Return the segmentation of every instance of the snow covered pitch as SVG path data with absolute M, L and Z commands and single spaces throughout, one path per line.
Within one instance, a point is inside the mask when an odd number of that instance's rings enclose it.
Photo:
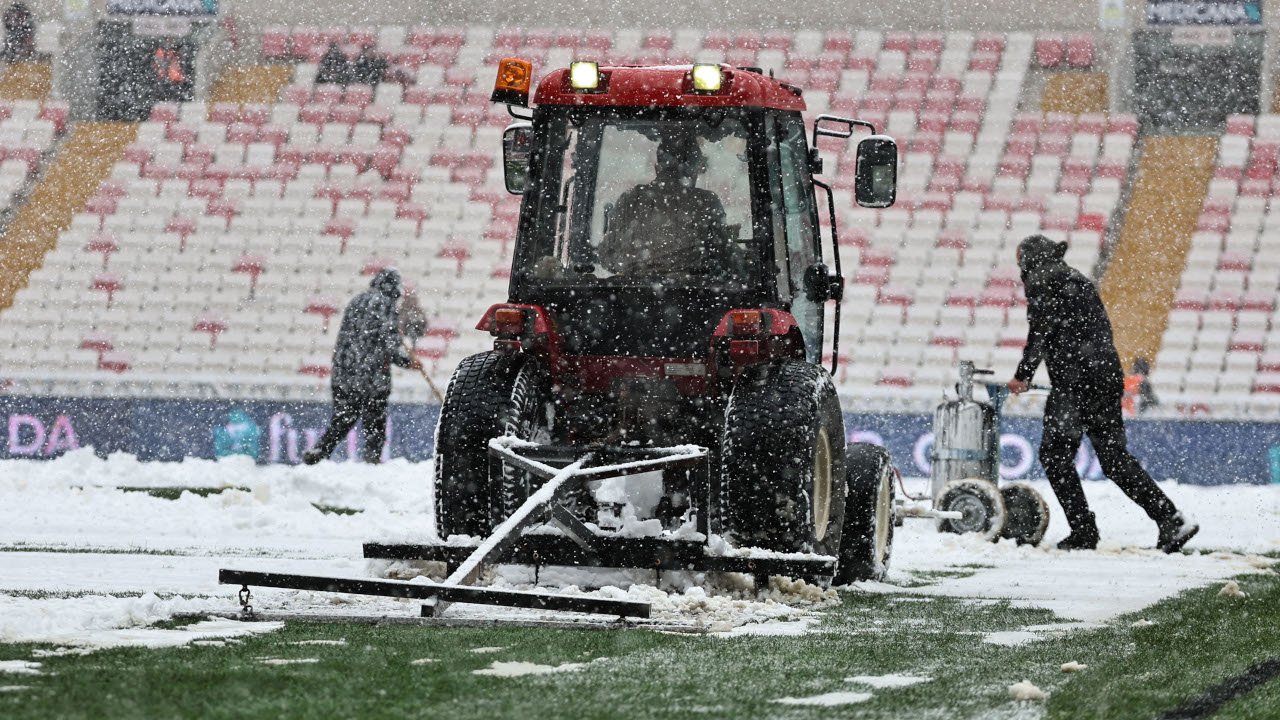
M 326 463 L 314 468 L 259 467 L 244 459 L 161 464 L 116 455 L 104 461 L 80 450 L 52 462 L 0 461 L 0 650 L 15 648 L 11 669 L 0 663 L 0 686 L 28 687 L 41 659 L 18 642 L 77 654 L 127 646 L 200 648 L 251 641 L 253 633 L 274 633 L 280 626 L 198 618 L 238 610 L 234 587 L 216 585 L 219 566 L 361 577 L 389 572 L 412 577 L 415 568 L 365 561 L 360 554 L 363 541 L 418 541 L 432 533 L 429 465 L 395 461 L 381 467 Z M 690 642 L 789 640 L 786 636 L 832 637 L 832 627 L 852 627 L 855 636 L 877 626 L 893 632 L 910 630 L 874 609 L 906 608 L 928 614 L 927 608 L 1001 608 L 1012 624 L 973 623 L 962 631 L 983 645 L 1011 652 L 1063 643 L 1079 631 L 1128 628 L 1145 609 L 1183 591 L 1208 586 L 1215 594 L 1227 579 L 1268 572 L 1280 547 L 1280 493 L 1268 486 L 1207 487 L 1166 484 L 1164 489 L 1204 528 L 1185 554 L 1166 556 L 1152 549 L 1156 528 L 1109 483 L 1086 483 L 1104 539 L 1098 552 L 1068 553 L 940 534 L 928 522 L 908 520 L 898 534 L 888 583 L 862 583 L 843 595 L 800 583 L 777 582 L 757 596 L 744 578 L 665 573 L 660 589 L 649 572 L 544 570 L 543 586 L 653 602 L 653 629 L 708 635 Z M 258 610 L 356 616 L 417 616 L 416 602 L 258 589 L 254 603 Z M 847 687 L 778 694 L 776 707 L 873 702 L 877 693 L 915 692 L 913 683 L 870 667 L 849 667 Z M 477 679 L 531 675 L 562 683 L 595 667 L 574 656 L 550 660 L 499 653 L 490 659 L 476 658 Z M 342 648 L 335 638 L 318 638 L 293 660 L 266 654 L 259 664 L 305 672 L 317 655 Z M 526 611 L 455 605 L 448 615 L 471 620 L 529 620 L 550 617 Z M 500 568 L 486 580 L 501 587 L 528 588 L 533 578 L 525 568 Z M 903 677 L 931 677 L 937 662 L 897 667 Z M 1067 532 L 1055 506 L 1046 545 Z M 1071 662 L 1094 665 L 1094 657 L 1060 657 L 1052 668 Z M 415 667 L 436 667 L 424 653 Z M 1027 678 L 1008 677 L 1002 689 Z M 195 619 L 155 623 L 193 614 Z M 923 480 L 908 485 L 920 492 Z

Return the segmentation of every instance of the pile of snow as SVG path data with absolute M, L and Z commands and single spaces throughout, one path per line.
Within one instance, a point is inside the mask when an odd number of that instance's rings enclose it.
M 585 663 L 567 663 L 556 666 L 519 661 L 508 662 L 494 661 L 489 667 L 472 671 L 476 675 L 502 677 L 516 677 L 530 675 L 537 675 L 575 671 L 585 667 Z
M 811 706 L 836 706 L 860 703 L 868 701 L 874 696 L 870 693 L 838 691 L 807 697 L 785 697 L 774 700 L 775 703 L 788 705 Z
M 1011 699 L 1018 701 L 1041 701 L 1047 699 L 1047 694 L 1041 689 L 1029 681 L 1024 679 L 1023 681 L 1013 684 L 1008 687 L 1008 691 Z
M 303 664 L 315 664 L 319 662 L 319 658 L 287 658 L 265 657 L 259 657 L 255 659 L 262 665 L 277 666 Z
M 139 597 L 92 596 L 36 599 L 0 594 L 0 643 L 50 643 L 66 647 L 64 653 L 82 653 L 106 648 L 130 646 L 156 647 L 173 647 L 203 639 L 232 638 L 279 629 L 282 623 L 249 623 L 220 619 L 212 619 L 173 629 L 150 628 L 145 626 L 179 615 L 202 614 L 225 608 L 224 604 L 209 598 L 181 598 L 162 599 L 151 593 Z
M 5 661 L 0 661 L 0 674 L 19 675 L 37 675 L 41 674 L 41 663 L 37 662 L 20 660 L 7 660 Z
M 258 466 L 241 456 L 212 460 L 188 459 L 179 463 L 145 463 L 120 452 L 101 460 L 83 448 L 52 461 L 0 460 L 0 545 L 101 547 L 158 550 L 254 550 L 272 552 L 300 551 L 312 556 L 345 554 L 365 540 L 385 535 L 391 527 L 405 540 L 420 541 L 433 535 L 429 467 L 397 459 L 379 466 L 325 463 L 312 467 Z M 168 501 L 142 492 L 120 492 L 119 488 L 219 488 L 223 491 L 204 497 L 189 493 Z M 357 509 L 363 512 L 349 515 L 326 514 L 315 506 Z
M 889 674 L 876 676 L 856 676 L 844 678 L 846 682 L 855 683 L 878 689 L 906 687 L 927 682 L 932 679 L 928 677 L 900 674 Z
M 1043 700 L 1047 697 L 1043 690 L 1038 688 L 1027 680 L 1023 680 L 1023 682 L 1009 685 L 1009 696 L 1015 700 Z
M 1219 597 L 1236 598 L 1244 598 L 1248 597 L 1247 593 L 1241 590 L 1238 583 L 1234 579 L 1224 584 L 1218 593 Z

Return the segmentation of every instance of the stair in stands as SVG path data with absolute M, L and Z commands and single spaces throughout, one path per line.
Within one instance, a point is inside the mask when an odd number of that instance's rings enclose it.
M 0 75 L 0 99 L 9 100 L 44 100 L 49 96 L 52 85 L 52 68 L 48 62 L 25 62 L 8 65 Z
M 1101 284 L 1101 294 L 1112 318 L 1125 318 L 1124 323 L 1115 323 L 1115 339 L 1123 366 L 1130 367 L 1135 357 L 1155 358 L 1174 302 L 1181 275 L 1212 173 L 1218 142 L 1217 138 L 1190 136 L 1152 136 L 1145 139 L 1129 204 L 1117 242 Z
M 210 91 L 210 103 L 243 103 L 268 104 L 277 102 L 283 88 L 288 85 L 292 77 L 292 67 L 285 65 L 244 65 L 227 67 L 214 83 Z
M 77 124 L 70 136 L 61 146 L 46 172 L 0 238 L 0 309 L 9 308 L 18 289 L 26 285 L 29 274 L 43 263 L 45 254 L 55 247 L 60 233 L 70 227 L 73 215 L 97 189 L 99 183 L 109 175 L 113 166 L 136 136 L 136 124 L 87 122 Z

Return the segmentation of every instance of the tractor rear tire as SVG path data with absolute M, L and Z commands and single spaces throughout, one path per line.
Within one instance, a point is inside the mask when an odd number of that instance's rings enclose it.
M 839 551 L 845 508 L 845 440 L 843 418 L 834 385 L 823 367 L 800 361 L 788 360 L 751 368 L 737 379 L 727 406 L 721 448 L 720 527 L 736 547 L 755 547 L 778 552 L 809 552 L 836 556 Z
M 549 379 L 541 362 L 526 356 L 509 356 L 491 351 L 466 357 L 459 365 L 448 387 L 437 428 L 435 452 L 435 502 L 437 535 L 445 539 L 454 534 L 485 536 L 527 498 L 529 491 L 525 474 L 507 469 L 491 478 L 488 447 L 489 439 L 509 435 L 535 442 L 546 442 L 549 438 Z
M 848 494 L 845 506 L 845 517 L 838 564 L 834 584 L 841 585 L 867 580 L 883 580 L 887 573 L 891 555 L 895 524 L 894 512 L 895 472 L 889 453 L 882 447 L 866 443 L 850 443 L 846 453 Z

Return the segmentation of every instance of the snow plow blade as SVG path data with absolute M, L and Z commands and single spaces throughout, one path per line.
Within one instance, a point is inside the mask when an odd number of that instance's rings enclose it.
M 688 540 L 667 540 L 655 538 L 592 537 L 585 548 L 570 538 L 550 535 L 525 535 L 493 561 L 517 565 L 648 569 L 653 571 L 736 572 L 758 576 L 784 576 L 808 580 L 835 575 L 836 558 L 818 555 L 802 558 L 780 556 L 708 555 L 703 542 Z M 459 566 L 477 546 L 471 545 L 365 543 L 363 555 L 370 559 L 443 561 L 450 569 Z
M 650 618 L 650 603 L 544 593 L 378 579 L 344 578 L 222 569 L 219 573 L 219 582 L 223 584 L 354 594 L 441 601 L 453 603 L 470 603 L 520 608 L 601 614 L 621 617 Z

